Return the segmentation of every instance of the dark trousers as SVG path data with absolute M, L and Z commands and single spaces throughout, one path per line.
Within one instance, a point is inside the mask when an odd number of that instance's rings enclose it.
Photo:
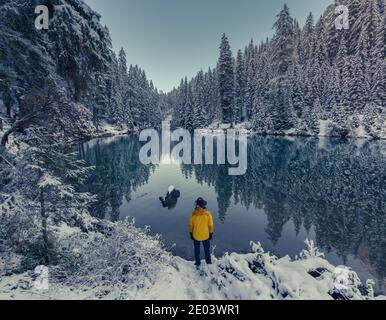
M 196 266 L 201 266 L 200 251 L 201 242 L 199 241 L 194 240 L 194 250 L 195 256 Z M 204 249 L 205 255 L 205 259 L 207 264 L 212 264 L 210 252 L 210 240 L 205 240 L 207 241 L 202 241 Z

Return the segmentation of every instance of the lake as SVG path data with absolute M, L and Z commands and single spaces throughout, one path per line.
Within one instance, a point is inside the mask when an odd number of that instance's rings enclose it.
M 304 247 L 305 238 L 314 239 L 332 265 L 349 265 L 364 279 L 371 278 L 376 280 L 376 292 L 385 292 L 386 256 L 386 141 L 322 139 L 269 137 L 254 136 L 248 139 L 248 172 L 243 176 L 229 176 L 227 166 L 209 165 L 142 165 L 139 160 L 139 151 L 142 145 L 136 135 L 92 140 L 79 147 L 79 156 L 96 168 L 83 190 L 96 194 L 98 200 L 91 209 L 94 216 L 115 221 L 129 217 L 134 218 L 138 227 L 151 226 L 151 234 L 160 234 L 174 254 L 193 261 L 193 250 L 187 227 L 189 217 L 194 208 L 194 202 L 199 197 L 204 197 L 208 202 L 208 209 L 212 212 L 215 222 L 214 252 L 218 257 L 227 252 L 250 252 L 250 241 L 260 241 L 265 249 L 280 256 L 289 255 L 294 258 Z M 182 194 L 173 210 L 162 208 L 159 197 L 165 195 L 169 185 L 175 185 Z

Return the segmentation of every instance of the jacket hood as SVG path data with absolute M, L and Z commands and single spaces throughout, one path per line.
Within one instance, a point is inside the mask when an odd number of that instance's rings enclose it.
M 200 215 L 204 215 L 208 213 L 209 212 L 205 209 L 199 207 L 195 209 L 194 214 Z

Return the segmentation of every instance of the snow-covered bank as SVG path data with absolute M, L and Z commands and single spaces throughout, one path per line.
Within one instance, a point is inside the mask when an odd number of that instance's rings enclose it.
M 361 300 L 373 298 L 371 280 L 363 287 L 356 273 L 345 269 L 337 269 L 321 257 L 311 242 L 309 250 L 303 251 L 300 258 L 291 260 L 288 256 L 280 259 L 269 253 L 264 252 L 260 244 L 252 244 L 253 253 L 247 254 L 240 254 L 234 253 L 226 255 L 220 259 L 215 259 L 212 266 L 206 266 L 199 272 L 195 271 L 191 263 L 179 258 L 174 259 L 173 266 L 169 267 L 164 274 L 164 278 L 157 283 L 147 292 L 140 292 L 139 299 L 171 299 L 204 300 L 242 299 L 249 300 L 307 300 L 316 299 L 320 300 L 347 299 Z M 338 283 L 340 274 L 337 270 L 347 270 L 349 277 L 349 282 L 346 288 L 339 288 Z M 378 297 L 375 299 L 385 299 L 385 297 Z
M 294 128 L 284 131 L 260 131 L 254 130 L 252 124 L 249 122 L 245 122 L 234 125 L 233 127 L 229 124 L 227 124 L 216 122 L 211 125 L 206 129 L 210 131 L 221 130 L 226 130 L 232 128 L 236 130 L 243 130 L 249 134 L 258 134 L 282 136 L 294 136 L 307 137 L 332 138 L 341 137 L 355 139 L 367 139 L 371 140 L 375 139 L 382 140 L 386 140 L 386 119 L 382 124 L 378 122 L 378 127 L 377 134 L 374 134 L 374 129 L 363 124 L 362 124 L 364 116 L 358 116 L 359 121 L 360 122 L 345 129 L 342 136 L 333 121 L 329 120 L 321 120 L 319 121 L 317 133 L 306 130 L 302 130 Z
M 98 131 L 91 123 L 88 125 L 94 127 L 91 131 L 92 133 L 74 141 L 72 141 L 76 143 L 89 141 L 94 139 L 105 138 L 109 138 L 117 136 L 121 136 L 129 134 L 135 131 L 129 129 L 125 127 L 116 126 L 106 123 L 101 124 Z
M 104 123 L 101 127 L 99 131 L 94 138 L 100 138 L 117 136 L 121 135 L 125 135 L 131 132 L 133 132 L 127 128 L 115 126 L 105 123 Z
M 128 222 L 114 224 L 110 222 L 94 222 L 95 231 L 86 234 L 67 227 L 60 227 L 55 231 L 61 235 L 59 255 L 60 259 L 58 264 L 50 268 L 50 286 L 48 290 L 37 290 L 34 283 L 36 276 L 32 270 L 19 274 L 3 274 L 0 280 L 0 299 L 141 299 L 145 300 L 156 299 L 177 300 L 256 299 L 260 300 L 277 299 L 297 300 L 321 299 L 325 300 L 340 299 L 366 300 L 373 299 L 386 299 L 382 296 L 374 298 L 371 280 L 363 285 L 355 272 L 343 267 L 336 268 L 324 259 L 312 242 L 306 241 L 308 248 L 292 261 L 288 256 L 280 259 L 264 251 L 260 244 L 251 243 L 252 250 L 250 254 L 228 254 L 218 259 L 214 258 L 213 265 L 196 270 L 193 263 L 180 258 L 171 256 L 163 247 L 159 237 L 150 237 L 146 231 L 138 229 Z

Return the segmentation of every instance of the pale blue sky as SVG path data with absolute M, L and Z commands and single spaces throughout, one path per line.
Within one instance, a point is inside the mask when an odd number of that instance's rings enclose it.
M 257 43 L 273 34 L 272 26 L 278 13 L 286 2 L 292 14 L 302 25 L 311 10 L 317 19 L 328 5 L 335 0 L 166 0 L 84 0 L 87 4 L 102 15 L 102 23 L 108 26 L 110 30 L 115 51 L 123 47 L 126 51 L 129 64 L 137 64 L 143 68 L 159 89 L 167 91 L 178 85 L 181 78 L 185 76 L 192 77 L 202 68 L 206 69 L 210 66 L 215 66 L 218 56 L 218 48 L 221 35 L 224 31 L 228 35 L 233 51 L 243 48 L 253 38 Z

